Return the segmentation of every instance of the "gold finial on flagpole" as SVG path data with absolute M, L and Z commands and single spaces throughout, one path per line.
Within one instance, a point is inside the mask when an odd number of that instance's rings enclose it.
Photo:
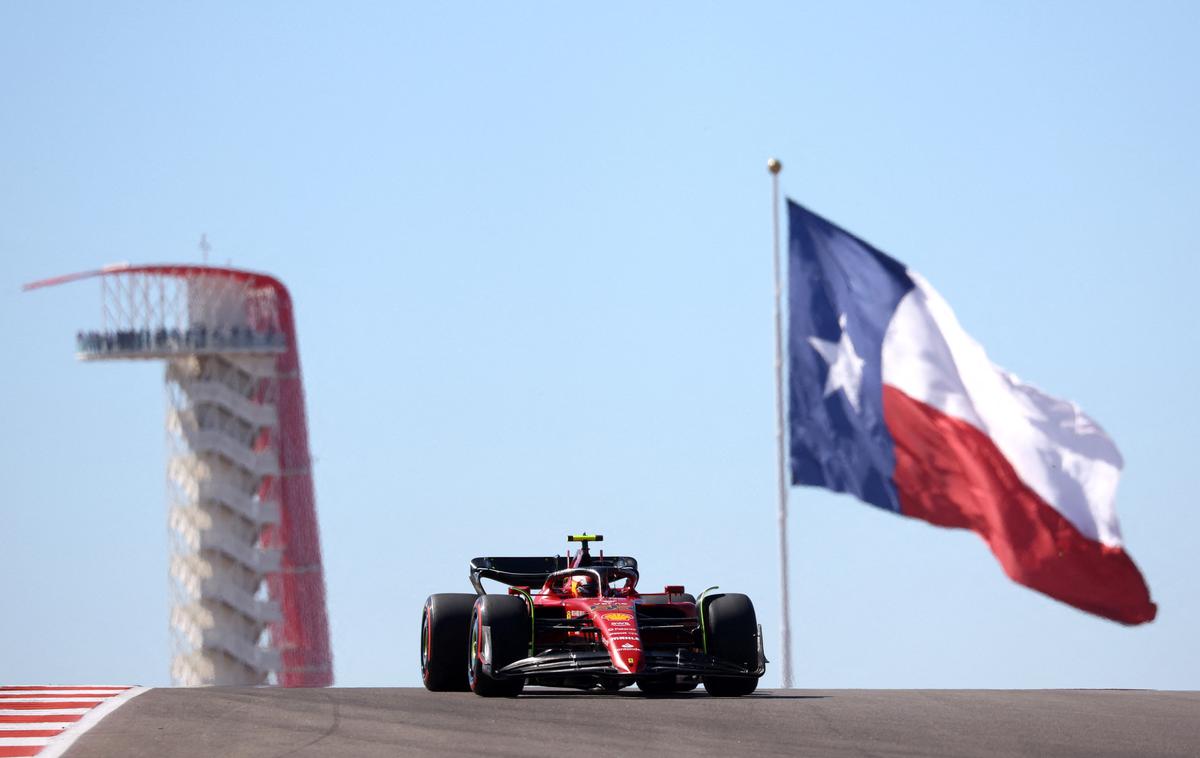
M 783 167 L 782 162 L 775 158 L 770 158 L 767 163 L 767 167 L 770 173 L 775 175 L 779 174 Z

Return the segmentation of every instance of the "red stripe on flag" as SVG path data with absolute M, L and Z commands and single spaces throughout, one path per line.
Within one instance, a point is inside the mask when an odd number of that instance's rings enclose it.
M 1077 608 L 1127 625 L 1153 621 L 1157 612 L 1141 573 L 1123 549 L 1104 545 L 1081 534 L 1076 527 L 1023 483 L 994 442 L 978 429 L 886 385 L 883 389 L 885 421 L 895 443 L 896 463 L 893 478 L 900 497 L 902 513 L 943 527 L 972 529 L 986 541 L 1010 579 Z
M 37 754 L 42 750 L 44 746 L 38 745 L 33 746 L 0 746 L 0 758 L 22 758 L 26 756 L 33 756 Z
M 82 718 L 82 714 L 54 715 L 48 715 L 31 714 L 27 715 L 0 715 L 0 724 L 11 723 L 70 723 L 78 721 Z

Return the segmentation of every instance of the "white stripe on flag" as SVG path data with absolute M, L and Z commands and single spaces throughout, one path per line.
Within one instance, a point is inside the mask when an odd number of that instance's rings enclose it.
M 994 443 L 1024 484 L 1088 538 L 1110 547 L 1123 545 L 1115 509 L 1115 498 L 1123 460 L 1113 440 L 1074 403 L 1049 396 L 992 363 L 983 348 L 965 331 L 944 299 L 918 273 L 907 271 L 916 286 L 899 302 L 885 333 L 882 350 L 882 381 L 912 398 L 975 427 Z

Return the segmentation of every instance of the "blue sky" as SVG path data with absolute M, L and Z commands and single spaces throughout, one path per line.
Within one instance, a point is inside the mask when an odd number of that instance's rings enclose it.
M 602 531 L 609 549 L 640 557 L 644 584 L 717 585 L 752 595 L 777 660 L 778 591 L 775 529 L 769 156 L 783 159 L 785 192 L 914 267 L 938 288 L 995 361 L 1050 392 L 1076 400 L 1117 439 L 1127 462 L 1117 505 L 1127 543 L 1161 608 L 1157 622 L 1132 630 L 1088 616 L 1010 583 L 978 537 L 896 517 L 825 491 L 792 490 L 793 649 L 799 687 L 1199 687 L 1195 472 L 1198 259 L 1194 228 L 1200 190 L 1200 14 L 1193 3 L 611 4 L 598 11 L 545 5 L 3 3 L 0 7 L 0 380 L 0 549 L 9 577 L 0 619 L 0 682 L 168 682 L 164 401 L 161 364 L 80 365 L 72 357 L 74 332 L 100 320 L 96 283 L 22 294 L 21 283 L 113 261 L 196 261 L 201 232 L 213 243 L 212 260 L 277 273 L 296 301 L 339 685 L 417 685 L 417 621 L 427 593 L 466 590 L 465 561 L 478 554 L 558 552 L 568 530 Z

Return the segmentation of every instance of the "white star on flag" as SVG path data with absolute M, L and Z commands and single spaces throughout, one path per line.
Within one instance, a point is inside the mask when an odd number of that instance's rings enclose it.
M 828 397 L 840 389 L 844 390 L 847 399 L 857 414 L 859 407 L 863 368 L 865 361 L 857 355 L 846 328 L 846 314 L 840 314 L 838 322 L 842 332 L 838 342 L 832 342 L 814 337 L 808 337 L 809 343 L 822 357 L 828 365 L 828 373 L 823 397 Z

